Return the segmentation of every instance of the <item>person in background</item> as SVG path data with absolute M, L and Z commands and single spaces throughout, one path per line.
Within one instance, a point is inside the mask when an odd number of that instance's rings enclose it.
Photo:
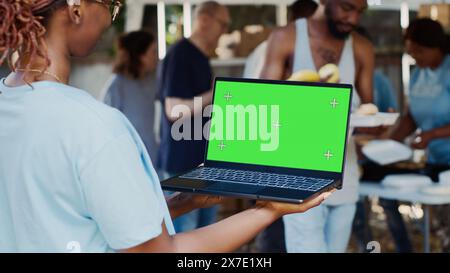
M 316 1 L 312 0 L 297 0 L 291 4 L 288 8 L 288 21 L 290 22 L 303 18 L 307 18 L 313 15 L 317 9 L 318 5 Z
M 413 20 L 405 33 L 405 43 L 406 51 L 416 62 L 416 67 L 412 73 L 409 86 L 408 98 L 409 104 L 405 110 L 405 114 L 401 119 L 398 125 L 388 137 L 401 143 L 408 137 L 412 135 L 414 139 L 410 146 L 414 149 L 426 150 L 427 156 L 426 168 L 417 170 L 408 170 L 398 168 L 372 165 L 369 172 L 365 172 L 364 179 L 371 181 L 381 181 L 386 175 L 393 174 L 416 173 L 429 176 L 436 183 L 439 179 L 439 173 L 450 169 L 450 61 L 448 41 L 442 26 L 437 22 L 427 18 Z M 412 252 L 413 249 L 401 216 L 398 212 L 398 203 L 394 201 L 385 201 L 379 202 L 386 210 L 389 227 L 396 242 L 398 252 Z M 448 249 L 448 230 L 445 230 L 443 241 L 446 245 L 442 246 Z M 441 221 L 448 218 L 448 210 L 444 210 L 445 217 L 436 217 Z M 436 207 L 440 210 L 445 207 Z
M 244 68 L 243 77 L 246 78 L 259 78 L 264 64 L 267 48 L 267 41 L 264 41 L 254 49 L 252 53 L 248 57 Z M 298 0 L 291 4 L 288 9 L 289 17 L 288 21 L 292 22 L 298 19 L 310 17 L 316 11 L 318 4 L 313 0 Z
M 374 103 L 378 108 L 380 112 L 397 112 L 400 110 L 395 90 L 390 79 L 386 76 L 380 68 L 376 68 L 374 73 L 374 77 L 373 81 L 374 85 L 374 90 L 373 99 Z M 373 39 L 365 27 L 359 26 L 355 29 L 359 34 L 366 38 L 372 43 L 374 43 Z
M 377 68 L 374 73 L 374 103 L 378 108 L 380 112 L 397 112 L 400 110 L 398 101 L 395 90 L 390 79 L 385 75 L 381 69 Z
M 265 253 L 284 253 L 286 252 L 283 220 L 281 219 L 272 224 L 268 228 L 258 235 L 256 242 L 259 251 Z M 246 62 L 243 75 L 244 78 L 259 78 L 264 65 L 265 59 L 267 52 L 267 41 L 263 41 L 249 56 Z M 319 6 L 314 0 L 298 0 L 289 6 L 288 12 L 289 14 L 289 22 L 292 22 L 298 19 L 307 18 L 313 14 Z M 292 67 L 292 60 L 289 60 L 288 65 Z
M 409 105 L 397 128 L 393 132 L 390 137 L 395 140 L 402 141 L 416 131 L 415 139 L 411 145 L 413 149 L 425 149 L 427 154 L 427 167 L 420 172 L 429 176 L 433 181 L 437 182 L 439 173 L 450 169 L 450 62 L 448 38 L 445 34 L 443 27 L 437 22 L 427 18 L 423 18 L 412 21 L 406 32 L 405 37 L 406 52 L 416 61 L 416 67 L 412 73 L 409 86 L 408 99 Z M 445 233 L 447 245 L 443 247 L 448 249 L 448 229 Z M 446 212 L 448 218 L 448 209 Z
M 306 19 L 301 19 L 273 31 L 269 39 L 267 52 L 261 78 L 277 80 L 285 79 L 294 72 L 305 70 L 311 70 L 316 71 L 321 67 L 329 63 L 336 64 L 339 68 L 341 77 L 340 82 L 354 85 L 352 104 L 352 112 L 362 103 L 371 103 L 373 99 L 374 50 L 370 41 L 354 31 L 359 23 L 362 15 L 368 7 L 367 0 L 321 0 L 319 6 L 314 14 Z M 343 189 L 339 191 L 325 204 L 303 215 L 292 215 L 283 218 L 285 228 L 286 248 L 288 252 L 345 252 L 349 241 L 350 235 L 358 198 L 358 188 L 360 175 L 354 139 L 350 136 L 347 150 L 346 163 L 344 172 Z M 292 66 L 286 65 L 293 59 Z
M 175 234 L 171 220 L 195 208 L 207 207 L 222 201 L 219 197 L 178 193 L 166 199 L 145 147 L 135 129 L 121 112 L 98 101 L 86 92 L 68 85 L 72 57 L 82 57 L 88 55 L 119 12 L 122 3 L 118 1 L 86 0 L 1 0 L 0 14 L 8 14 L 0 28 L 0 65 L 6 60 L 10 62 L 12 72 L 0 82 L 0 252 L 143 252 L 232 252 L 248 242 L 269 224 L 286 214 L 303 212 L 322 203 L 332 192 L 324 193 L 302 204 L 294 204 L 260 201 L 253 207 L 207 227 L 190 232 Z
M 441 25 L 437 22 L 430 19 L 417 19 L 411 23 L 406 32 L 405 37 L 406 52 L 415 60 L 417 66 L 412 73 L 410 82 L 408 100 L 409 98 L 409 106 L 407 110 L 407 114 L 402 118 L 397 128 L 390 137 L 401 142 L 418 129 L 420 129 L 412 145 L 413 148 L 427 150 L 427 162 L 435 166 L 440 166 L 443 168 L 448 168 L 450 163 L 450 57 L 448 54 L 448 48 L 447 37 Z
M 208 59 L 213 56 L 214 52 L 217 47 L 220 36 L 228 30 L 230 23 L 230 16 L 226 7 L 213 1 L 207 1 L 198 5 L 194 12 L 193 33 L 189 39 L 184 38 L 177 42 L 169 49 L 158 70 L 157 79 L 157 86 L 162 107 L 161 126 L 161 142 L 157 162 L 157 167 L 164 172 L 163 177 L 168 178 L 194 168 L 204 162 L 205 148 L 206 143 L 203 133 L 203 128 L 207 121 L 207 117 L 202 117 L 204 108 L 212 103 L 212 69 Z M 217 212 L 217 206 L 208 209 L 196 210 L 173 221 L 177 232 L 190 230 L 207 225 L 215 221 Z M 177 121 L 181 121 L 182 119 L 190 121 L 191 128 L 182 128 L 184 134 L 188 133 L 189 139 L 179 139 L 172 135 L 172 125 Z M 194 104 L 195 96 L 202 100 L 199 105 Z M 195 128 L 195 119 L 200 120 L 201 127 Z M 178 112 L 180 108 L 182 112 Z
M 105 88 L 106 92 L 104 100 L 105 103 L 119 110 L 128 118 L 135 128 L 143 141 L 148 152 L 153 162 L 156 162 L 156 157 L 158 148 L 155 133 L 155 100 L 156 96 L 155 87 L 153 86 L 154 78 L 152 74 L 156 69 L 158 60 L 155 39 L 153 34 L 145 31 L 136 31 L 120 35 L 117 42 L 117 48 L 118 52 L 116 62 L 113 69 L 114 73 L 112 77 L 108 82 Z

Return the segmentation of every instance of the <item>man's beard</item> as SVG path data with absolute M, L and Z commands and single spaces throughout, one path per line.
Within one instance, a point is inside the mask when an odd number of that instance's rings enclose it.
M 341 31 L 337 28 L 337 24 L 330 18 L 327 18 L 327 22 L 328 28 L 330 32 L 334 37 L 338 39 L 343 40 L 347 39 L 350 35 L 351 31 L 349 32 L 345 32 Z
M 328 28 L 330 33 L 336 38 L 342 40 L 344 40 L 348 38 L 351 32 L 352 31 L 346 32 L 340 31 L 337 27 L 338 23 L 337 23 L 332 19 L 333 17 L 333 15 L 330 7 L 326 7 L 325 11 L 327 23 Z M 354 26 L 353 30 L 355 28 Z

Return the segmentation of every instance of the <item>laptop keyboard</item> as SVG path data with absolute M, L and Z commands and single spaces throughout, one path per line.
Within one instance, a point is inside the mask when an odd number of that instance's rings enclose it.
M 179 177 L 181 178 L 207 180 L 221 182 L 231 182 L 255 185 L 299 190 L 316 192 L 331 184 L 334 181 L 330 179 L 323 179 L 290 175 L 268 173 L 253 171 L 237 170 L 206 167 L 201 167 Z

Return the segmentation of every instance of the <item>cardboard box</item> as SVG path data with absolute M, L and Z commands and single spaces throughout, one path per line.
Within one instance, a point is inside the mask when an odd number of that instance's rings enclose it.
M 261 43 L 267 39 L 272 31 L 272 29 L 270 28 L 262 28 L 258 31 L 252 31 L 250 32 L 245 29 L 244 30 L 240 32 L 240 43 L 237 45 L 236 50 L 236 56 L 239 57 L 246 57 Z
M 421 5 L 419 9 L 418 17 L 423 18 L 423 17 L 427 17 L 437 21 L 441 23 L 444 28 L 447 32 L 450 31 L 450 4 L 444 4 L 446 3 L 437 4 L 439 3 L 435 4 L 429 4 Z
M 216 52 L 217 56 L 221 59 L 226 59 L 242 57 L 248 57 L 258 45 L 266 40 L 272 32 L 272 28 L 267 28 L 260 26 L 248 26 L 241 30 L 236 30 L 231 33 L 222 35 L 219 40 L 218 49 L 217 47 Z

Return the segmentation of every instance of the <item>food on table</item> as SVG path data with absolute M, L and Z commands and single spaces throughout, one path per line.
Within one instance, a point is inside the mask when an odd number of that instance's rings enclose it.
M 376 115 L 379 111 L 379 110 L 377 106 L 371 103 L 366 103 L 368 104 L 363 104 L 356 110 L 356 114 L 361 115 L 367 115 L 365 116 Z

